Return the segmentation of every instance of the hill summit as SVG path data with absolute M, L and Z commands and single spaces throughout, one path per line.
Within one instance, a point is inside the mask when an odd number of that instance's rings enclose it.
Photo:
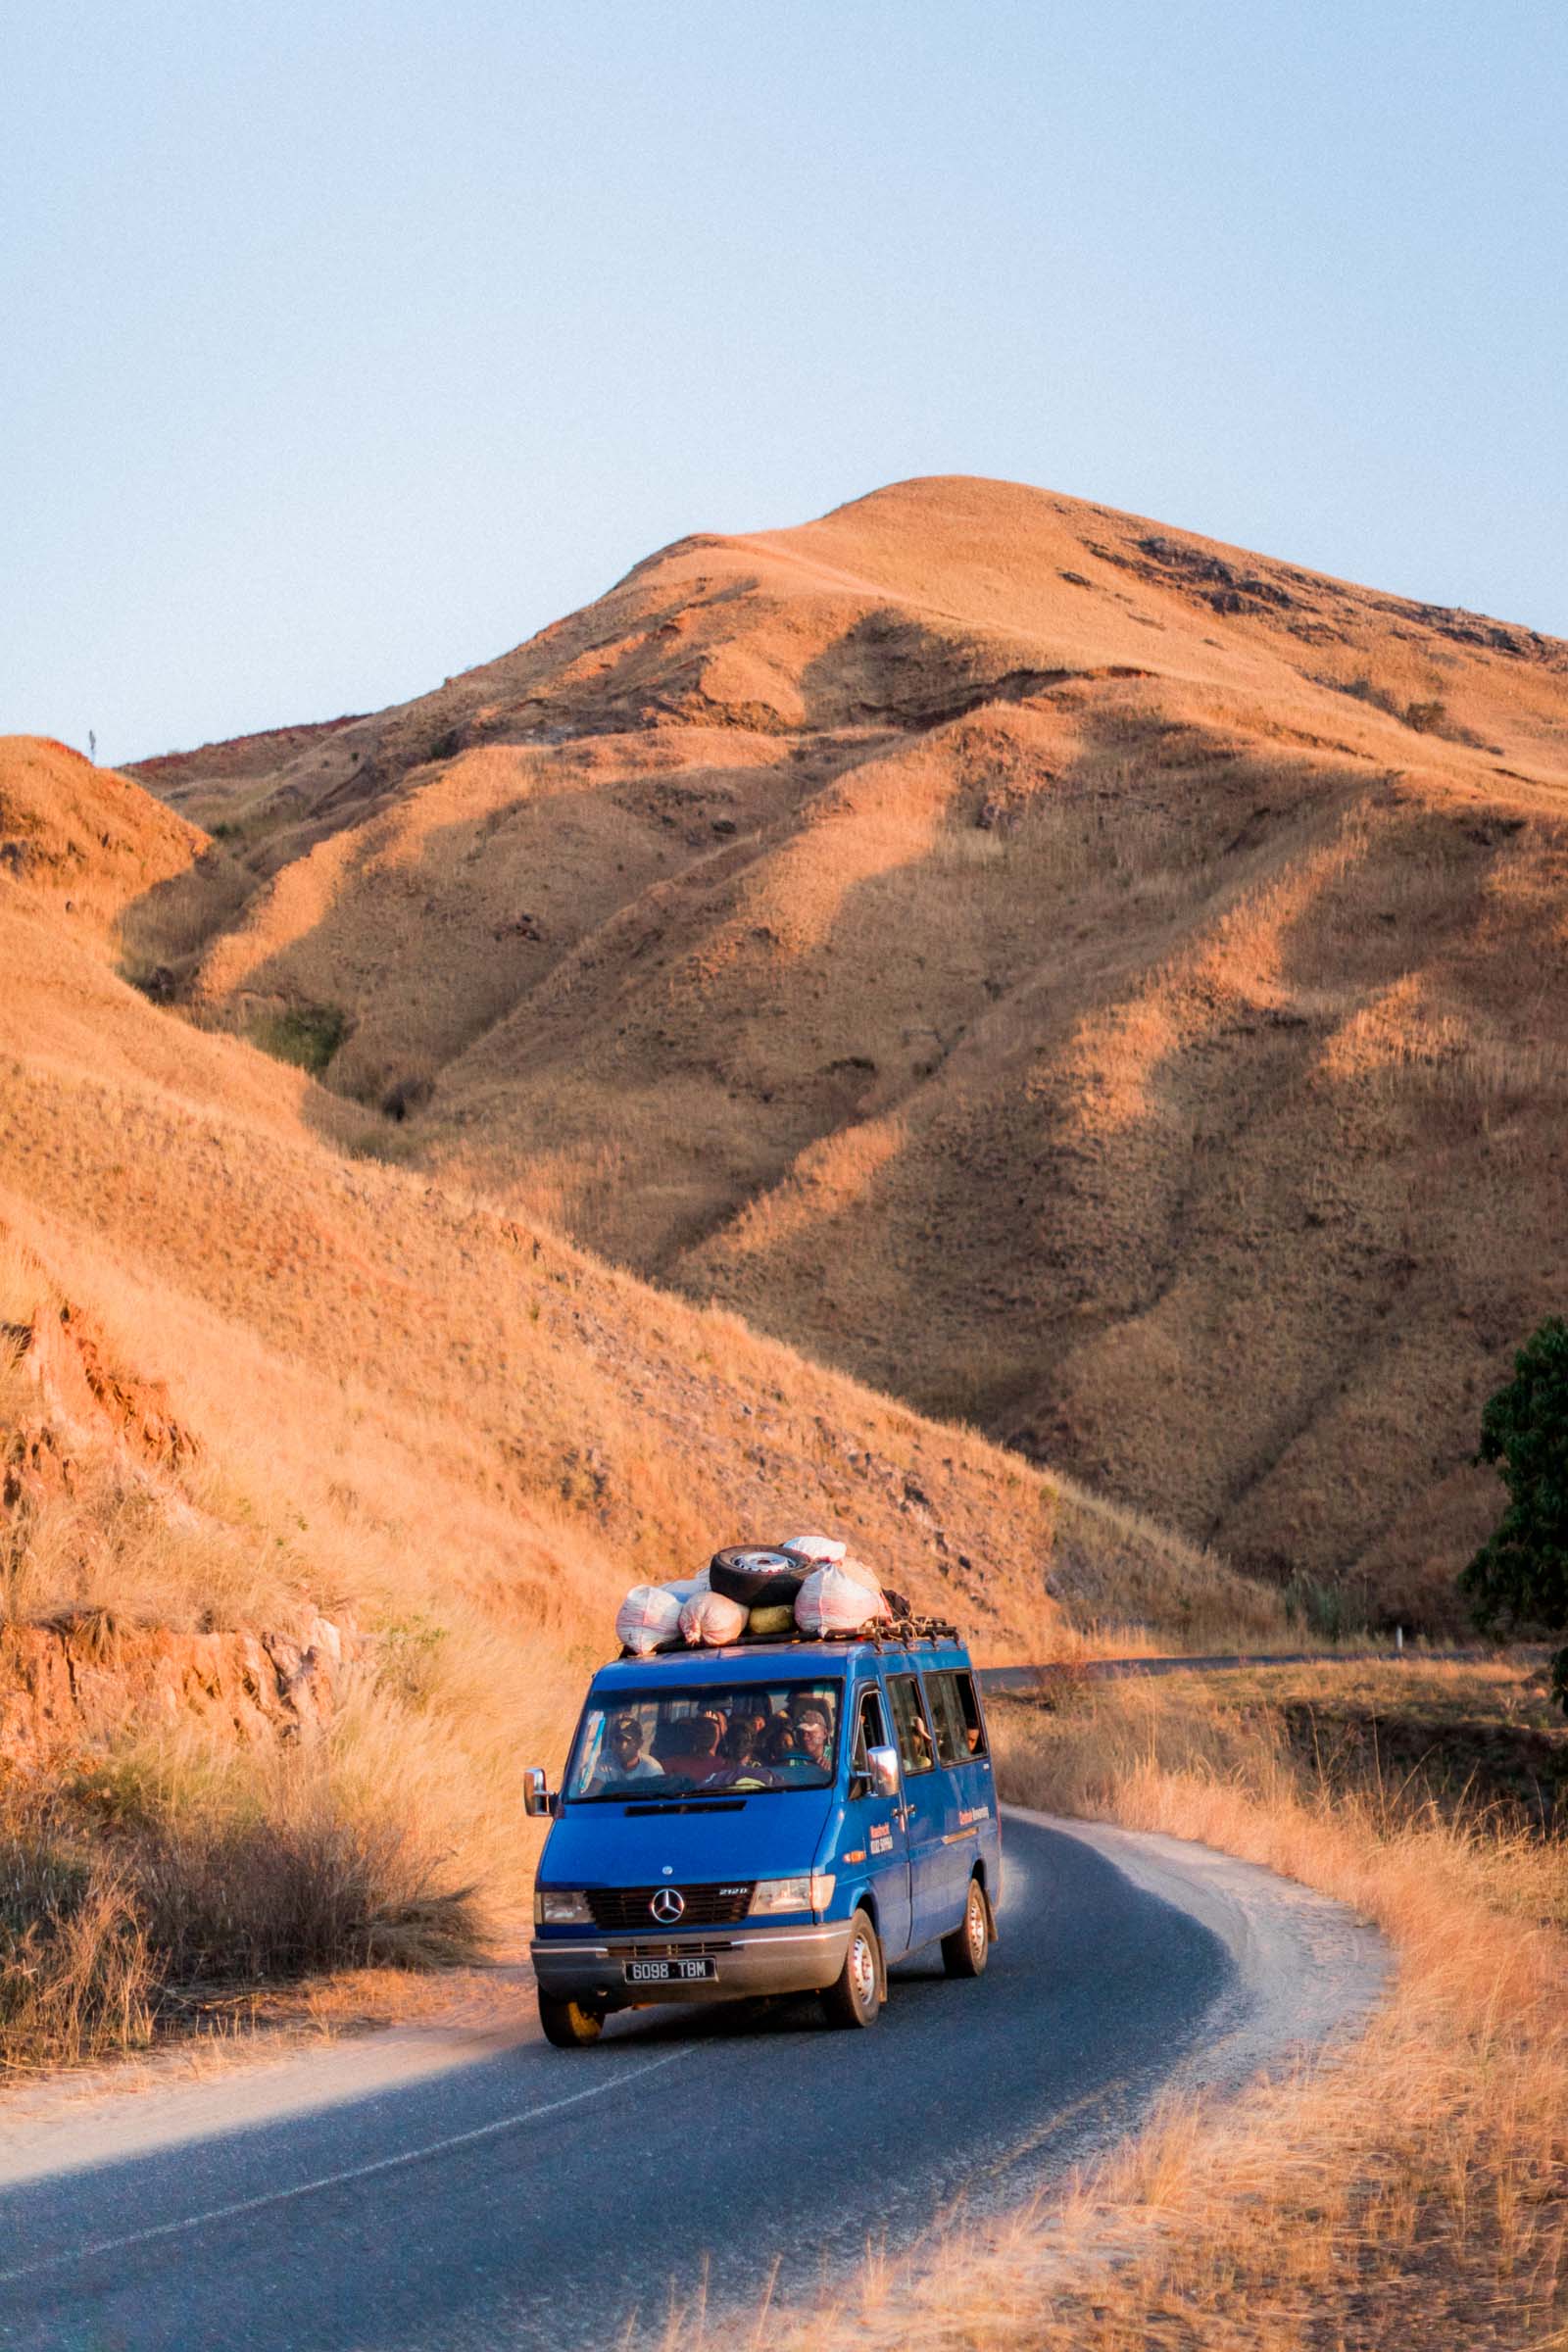
M 286 1045 L 393 1160 L 442 1178 L 909 1400 L 1063 1467 L 1273 1580 L 1301 1579 L 1405 1622 L 1444 1623 L 1451 1578 L 1494 1508 L 1492 1482 L 1469 1464 L 1481 1400 L 1563 1280 L 1564 882 L 1568 648 L 1524 628 L 1358 587 L 1106 509 L 1005 483 L 950 477 L 895 485 L 796 530 L 682 540 L 525 645 L 396 710 L 143 763 L 139 779 L 224 846 L 138 906 L 125 938 L 197 1022 Z

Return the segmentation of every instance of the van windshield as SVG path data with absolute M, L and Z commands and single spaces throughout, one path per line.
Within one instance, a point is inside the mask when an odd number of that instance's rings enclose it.
M 831 1786 L 834 1775 L 843 1686 L 834 1682 L 749 1683 L 735 1688 L 710 1685 L 618 1694 L 612 1704 L 589 1706 L 580 1731 L 566 1791 L 568 1802 L 682 1795 L 694 1790 L 757 1793 Z

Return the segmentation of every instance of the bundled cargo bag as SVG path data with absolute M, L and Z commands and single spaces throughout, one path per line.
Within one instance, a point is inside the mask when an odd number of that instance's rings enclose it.
M 733 1599 L 746 1608 L 761 1605 L 792 1605 L 807 1571 L 804 1564 L 779 1550 L 756 1546 L 730 1546 L 715 1552 L 710 1565 L 709 1578 L 712 1591 Z
M 685 1599 L 691 1596 L 671 1588 L 645 1584 L 632 1588 L 621 1603 L 615 1618 L 615 1634 L 622 1647 L 636 1655 L 645 1656 L 678 1644 L 681 1638 L 680 1616 Z
M 691 1646 L 722 1646 L 738 1641 L 747 1628 L 748 1611 L 740 1602 L 717 1591 L 698 1592 L 680 1608 L 678 1621 L 680 1637 Z
M 852 1635 L 867 1622 L 888 1615 L 880 1589 L 869 1585 L 837 1564 L 826 1564 L 812 1571 L 804 1582 L 795 1604 L 795 1620 L 800 1631 L 811 1638 Z
M 795 1630 L 795 1613 L 793 1600 L 780 1603 L 763 1603 L 753 1607 L 748 1614 L 747 1632 L 752 1636 L 761 1638 L 777 1638 L 789 1635 Z
M 868 1565 L 854 1555 L 846 1553 L 835 1563 L 843 1574 L 854 1579 L 880 1597 L 883 1590 L 879 1578 Z
M 821 1534 L 808 1533 L 789 1537 L 776 1547 L 779 1551 L 808 1567 L 839 1562 L 844 1559 L 847 1547 L 844 1543 Z

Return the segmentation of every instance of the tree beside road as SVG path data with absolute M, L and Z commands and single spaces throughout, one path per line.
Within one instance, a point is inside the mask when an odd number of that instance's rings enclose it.
M 1568 1322 L 1553 1316 L 1543 1323 L 1515 1357 L 1513 1378 L 1490 1399 L 1484 1411 L 1477 1461 L 1496 1466 L 1509 1499 L 1496 1528 L 1460 1576 L 1479 1629 L 1488 1633 L 1500 1626 L 1553 1635 L 1568 1631 Z M 1562 1648 L 1553 1662 L 1553 1695 L 1568 1714 L 1568 1648 Z

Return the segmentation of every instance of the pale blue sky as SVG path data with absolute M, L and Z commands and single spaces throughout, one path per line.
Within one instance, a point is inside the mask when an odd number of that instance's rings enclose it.
M 274 724 L 385 706 L 510 647 L 678 534 L 782 526 L 906 474 L 960 470 L 1032 480 L 1405 593 L 1472 606 L 1568 636 L 1566 470 L 1568 15 L 1559 5 L 1011 0 L 450 0 L 447 6 L 58 0 L 11 15 L 0 50 L 0 729 L 43 730 L 117 760 Z

